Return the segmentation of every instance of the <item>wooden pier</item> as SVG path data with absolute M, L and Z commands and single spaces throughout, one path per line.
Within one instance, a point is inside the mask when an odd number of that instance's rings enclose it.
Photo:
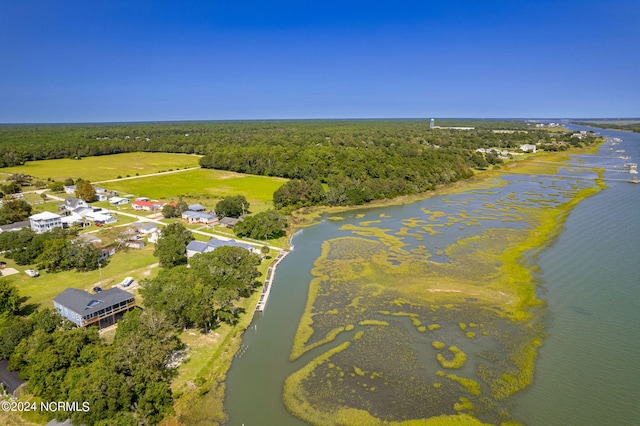
M 261 313 L 265 309 L 271 289 L 273 280 L 275 276 L 275 272 L 278 265 L 290 252 L 286 250 L 282 250 L 278 255 L 272 264 L 267 270 L 267 274 L 260 299 L 256 307 L 256 311 L 260 311 Z

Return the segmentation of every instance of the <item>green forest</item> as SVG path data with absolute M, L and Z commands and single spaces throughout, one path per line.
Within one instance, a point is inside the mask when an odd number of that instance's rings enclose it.
M 19 165 L 27 161 L 60 158 L 78 158 L 128 152 L 156 152 L 191 153 L 203 155 L 200 161 L 202 167 L 260 175 L 281 177 L 306 182 L 289 188 L 275 200 L 279 208 L 316 204 L 339 205 L 358 205 L 374 200 L 421 192 L 471 176 L 474 169 L 483 169 L 503 162 L 495 153 L 478 154 L 476 148 L 497 148 L 517 151 L 519 146 L 526 143 L 551 147 L 560 142 L 574 144 L 587 143 L 570 139 L 569 134 L 528 127 L 524 121 L 437 121 L 440 126 L 462 125 L 475 127 L 474 130 L 463 131 L 429 127 L 428 120 L 307 120 L 293 121 L 181 122 L 59 125 L 0 125 L 0 167 Z

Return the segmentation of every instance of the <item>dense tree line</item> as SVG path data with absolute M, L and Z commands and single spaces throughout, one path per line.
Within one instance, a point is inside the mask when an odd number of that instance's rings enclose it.
M 487 158 L 475 152 L 478 147 L 516 149 L 522 144 L 552 143 L 569 138 L 563 133 L 551 134 L 545 129 L 532 129 L 521 121 L 462 121 L 440 120 L 438 125 L 454 125 L 473 126 L 476 130 L 462 131 L 429 128 L 428 120 L 360 120 L 318 121 L 274 121 L 157 123 L 44 126 L 0 126 L 0 167 L 18 164 L 29 160 L 49 158 L 68 158 L 136 151 L 151 151 L 204 154 L 200 162 L 202 167 L 286 178 L 320 183 L 325 190 L 321 201 L 310 201 L 309 197 L 298 199 L 289 205 L 321 202 L 330 205 L 362 204 L 373 200 L 426 191 L 438 185 L 450 183 L 471 176 L 473 168 L 485 168 L 490 163 L 500 163 L 494 158 Z M 494 132 L 493 129 L 506 129 L 510 132 Z M 288 202 L 283 196 L 283 207 Z
M 636 132 L 640 132 L 640 120 L 630 123 L 624 123 L 620 124 L 615 121 L 589 122 L 576 122 L 575 124 L 586 126 L 608 129 L 628 131 Z
M 189 267 L 182 265 L 162 269 L 155 279 L 143 282 L 141 293 L 147 306 L 166 314 L 171 323 L 182 328 L 199 328 L 206 332 L 222 322 L 235 323 L 240 313 L 235 303 L 240 297 L 248 297 L 258 285 L 256 279 L 260 274 L 257 269 L 261 259 L 242 247 L 222 246 L 211 252 L 195 255 L 190 260 Z
M 81 271 L 97 270 L 100 251 L 95 245 L 73 238 L 78 234 L 74 229 L 67 230 L 60 228 L 56 228 L 48 232 L 37 234 L 30 228 L 26 227 L 18 231 L 0 233 L 0 251 L 5 251 L 4 256 L 14 260 L 19 265 L 37 264 L 39 269 L 45 269 L 49 272 L 55 272 L 74 269 Z
M 97 328 L 77 328 L 50 308 L 44 308 L 27 315 L 21 309 L 19 296 L 15 287 L 5 280 L 0 282 L 0 358 L 9 359 L 9 368 L 20 371 L 20 377 L 28 381 L 27 391 L 44 401 L 75 401 L 88 403 L 87 409 L 70 412 L 64 411 L 47 413 L 48 417 L 63 421 L 69 416 L 74 424 L 130 426 L 157 424 L 165 414 L 172 410 L 173 399 L 169 385 L 176 372 L 167 362 L 173 352 L 183 346 L 177 337 L 177 330 L 167 319 L 165 315 L 149 309 L 129 312 L 119 324 L 113 344 L 108 344 L 98 336 Z

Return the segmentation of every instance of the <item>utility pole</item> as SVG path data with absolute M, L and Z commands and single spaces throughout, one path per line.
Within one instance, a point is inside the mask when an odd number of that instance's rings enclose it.
M 100 276 L 100 285 L 102 288 L 103 282 L 101 271 L 101 263 L 102 262 L 98 261 L 99 272 Z

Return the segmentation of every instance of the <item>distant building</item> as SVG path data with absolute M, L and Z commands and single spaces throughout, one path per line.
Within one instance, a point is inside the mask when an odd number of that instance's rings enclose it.
M 91 294 L 85 291 L 72 288 L 67 288 L 53 299 L 54 307 L 59 314 L 81 327 L 96 325 L 100 328 L 106 327 L 115 323 L 127 312 L 135 308 L 135 300 L 134 295 L 118 288 L 114 287 L 96 294 Z
M 432 119 L 430 121 L 430 127 L 431 129 L 435 128 L 435 121 L 436 120 Z
M 535 153 L 537 152 L 537 148 L 536 145 L 532 144 L 524 144 L 520 146 L 520 149 L 524 152 L 530 152 Z
M 189 211 L 200 212 L 204 212 L 206 209 L 206 207 L 200 204 L 196 203 L 196 204 L 189 205 L 188 208 Z
M 58 227 L 62 229 L 63 225 L 60 215 L 49 212 L 44 212 L 42 213 L 36 214 L 29 217 L 31 229 L 38 234 L 46 232 Z

